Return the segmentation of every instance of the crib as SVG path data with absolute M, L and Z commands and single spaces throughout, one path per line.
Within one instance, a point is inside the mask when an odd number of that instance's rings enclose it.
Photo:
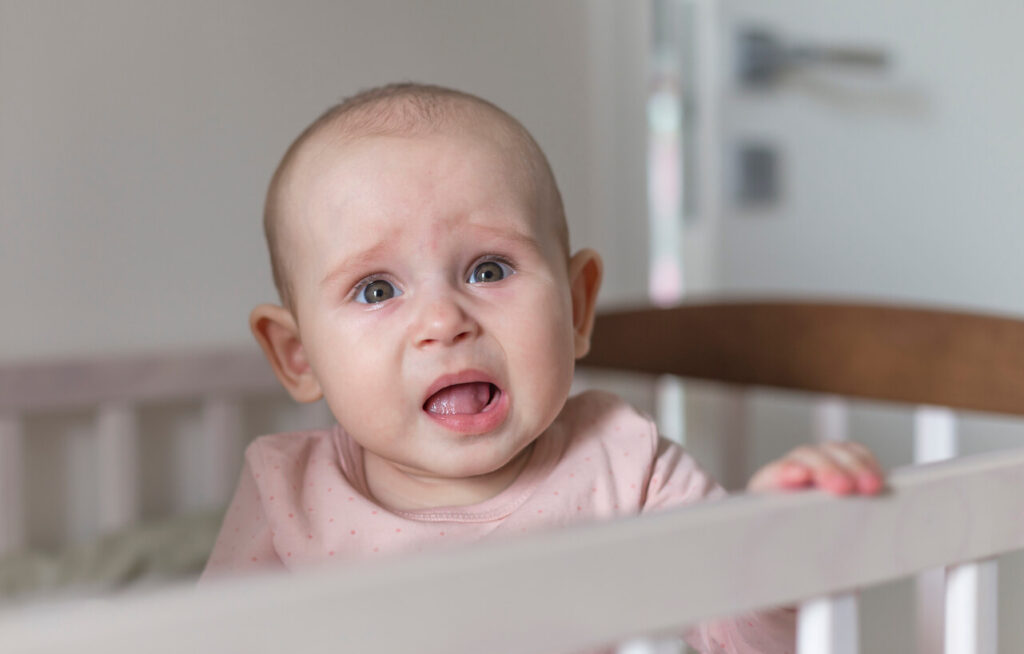
M 135 590 L 94 583 L 104 594 L 82 593 L 0 609 L 0 650 L 16 652 L 112 651 L 116 652 L 247 651 L 446 652 L 567 652 L 671 633 L 697 621 L 776 605 L 799 605 L 798 651 L 802 653 L 857 653 L 857 588 L 920 574 L 921 651 L 996 653 L 996 556 L 1024 548 L 1024 448 L 956 458 L 954 410 L 1024 417 L 1024 320 L 903 306 L 825 302 L 725 301 L 601 313 L 584 367 L 633 371 L 730 385 L 741 411 L 744 389 L 771 388 L 818 396 L 818 438 L 845 438 L 845 406 L 858 400 L 916 405 L 920 465 L 893 470 L 883 497 L 836 500 L 817 492 L 731 498 L 682 510 L 377 563 L 289 576 L 256 576 L 195 590 L 196 561 L 181 568 L 174 584 Z M 93 532 L 102 535 L 130 529 L 140 519 L 137 453 L 142 434 L 137 409 L 147 403 L 190 400 L 201 406 L 191 457 L 199 463 L 178 512 L 206 516 L 199 548 L 211 545 L 218 514 L 235 483 L 245 439 L 244 401 L 280 392 L 259 352 L 242 350 L 0 366 L 0 550 L 14 556 L 30 545 L 26 530 L 25 424 L 39 414 L 91 408 L 95 427 L 87 436 L 95 466 Z M 744 458 L 743 434 L 722 436 L 735 459 Z M 309 427 L 327 419 L 321 405 L 296 418 Z M 656 640 L 630 651 L 660 651 Z

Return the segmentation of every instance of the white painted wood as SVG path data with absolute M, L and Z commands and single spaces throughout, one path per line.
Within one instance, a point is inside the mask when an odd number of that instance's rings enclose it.
M 942 650 L 944 627 L 945 568 L 938 568 L 921 572 L 915 580 L 915 630 L 917 654 L 934 654 Z M 914 460 L 918 465 L 946 460 L 956 456 L 958 449 L 955 413 L 949 409 L 943 407 L 921 406 L 916 409 L 914 415 Z
M 182 651 L 336 652 L 343 633 L 345 651 L 388 653 L 502 653 L 581 650 L 639 633 L 662 633 L 715 616 L 829 595 L 911 574 L 923 568 L 984 558 L 1024 546 L 1019 517 L 1024 511 L 1024 448 L 891 472 L 889 494 L 872 498 L 835 498 L 819 492 L 738 497 L 639 518 L 591 525 L 427 555 L 282 576 L 246 578 L 209 586 L 200 594 L 191 586 L 146 596 L 44 610 L 0 612 L 0 640 L 10 651 L 45 652 L 85 651 L 175 653 Z
M 26 538 L 25 529 L 24 485 L 23 472 L 25 468 L 24 457 L 24 438 L 23 423 L 16 414 L 0 415 L 0 554 L 18 549 L 24 546 Z
M 797 647 L 798 654 L 855 654 L 859 653 L 857 598 L 855 594 L 849 593 L 805 601 L 800 606 L 798 618 Z
M 663 375 L 658 377 L 655 388 L 656 398 L 656 417 L 659 433 L 670 440 L 685 446 L 686 442 L 686 422 L 684 382 L 682 378 L 670 375 Z
M 945 654 L 997 654 L 998 584 L 998 567 L 995 559 L 950 566 L 948 570 L 946 596 Z
M 750 395 L 746 390 L 734 388 L 727 388 L 722 392 L 724 413 L 718 440 L 721 451 L 720 461 L 722 462 L 719 482 L 729 491 L 737 491 L 744 488 L 750 473 L 750 452 L 751 448 L 750 419 Z
M 64 519 L 64 539 L 67 544 L 80 544 L 92 541 L 100 535 L 100 498 L 103 494 L 99 489 L 100 480 L 99 467 L 100 452 L 98 443 L 99 439 L 96 417 L 90 424 L 73 424 L 62 432 L 62 452 L 64 456 L 63 475 L 63 484 L 66 495 L 63 506 Z
M 914 415 L 914 460 L 916 464 L 928 463 L 947 459 L 957 456 L 958 450 L 955 413 L 951 410 L 943 407 L 922 406 L 917 408 Z
M 124 527 L 139 517 L 139 469 L 137 419 L 134 407 L 122 402 L 102 404 L 97 411 L 95 445 L 97 492 L 97 525 L 100 533 L 106 533 Z
M 199 471 L 198 492 L 189 494 L 189 498 L 182 502 L 190 509 L 204 509 L 225 506 L 229 501 L 242 463 L 244 443 L 242 404 L 236 399 L 218 396 L 205 399 L 202 409 L 202 429 L 197 433 L 198 439 L 191 444 L 194 449 L 188 458 Z
M 944 616 L 944 601 L 946 589 L 946 568 L 939 567 L 921 572 L 914 578 L 914 598 L 915 642 L 917 654 L 936 654 L 943 650 Z
M 681 445 L 686 447 L 686 411 L 684 379 L 670 375 L 658 376 L 655 387 L 656 417 L 659 433 L 663 436 Z M 685 643 L 680 640 L 670 639 L 638 638 L 619 645 L 618 654 L 677 654 L 688 651 Z
M 849 439 L 849 428 L 848 403 L 838 396 L 825 396 L 815 401 L 813 409 L 813 431 L 815 440 L 820 443 L 839 441 L 845 441 Z
M 637 638 L 625 641 L 619 644 L 616 650 L 616 654 L 680 654 L 687 651 L 686 644 L 681 638 L 664 638 L 660 639 L 648 638 Z
M 200 397 L 220 393 L 248 394 L 280 391 L 279 385 L 262 354 L 256 349 L 125 356 L 68 361 L 0 365 L 0 412 L 16 411 L 24 413 L 47 410 L 90 407 L 109 401 L 137 404 L 149 400 L 167 401 Z

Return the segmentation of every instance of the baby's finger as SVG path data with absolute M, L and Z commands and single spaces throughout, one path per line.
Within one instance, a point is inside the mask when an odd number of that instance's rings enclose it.
M 848 494 L 854 491 L 857 486 L 855 475 L 847 469 L 847 465 L 855 460 L 842 453 L 832 456 L 837 453 L 831 448 L 823 446 L 815 447 L 804 446 L 794 449 L 785 459 L 797 462 L 809 468 L 813 477 L 814 485 L 834 494 Z
M 845 466 L 855 477 L 858 491 L 867 494 L 874 494 L 880 491 L 884 483 L 884 470 L 872 452 L 867 448 L 859 443 L 851 441 L 833 442 L 829 450 L 831 456 Z
M 866 447 L 860 443 L 852 441 L 844 441 L 835 443 L 853 456 L 863 465 L 880 476 L 884 476 L 884 471 L 881 465 L 873 453 Z
M 782 459 L 769 464 L 758 471 L 750 480 L 747 486 L 747 490 L 753 492 L 760 492 L 801 488 L 806 486 L 813 482 L 812 472 L 808 467 L 800 463 L 786 459 Z

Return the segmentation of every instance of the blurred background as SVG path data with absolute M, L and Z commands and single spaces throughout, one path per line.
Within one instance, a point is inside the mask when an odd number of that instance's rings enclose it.
M 865 299 L 1024 315 L 1024 294 L 1017 288 L 1024 227 L 1020 172 L 1024 167 L 1024 86 L 1017 83 L 1024 5 L 1010 0 L 844 0 L 826 3 L 812 0 L 489 0 L 203 1 L 173 2 L 0 0 L 0 363 L 117 353 L 250 345 L 246 316 L 254 304 L 275 299 L 261 228 L 262 195 L 278 159 L 298 132 L 328 106 L 363 88 L 404 79 L 452 86 L 488 98 L 521 120 L 548 153 L 565 199 L 574 247 L 596 247 L 606 259 L 605 307 L 716 296 Z M 754 434 L 751 467 L 808 438 L 808 407 L 799 397 L 768 393 L 753 399 L 747 420 Z M 889 466 L 910 462 L 910 414 L 902 408 L 865 405 L 851 412 L 851 436 L 874 447 Z M 911 651 L 907 587 L 890 585 L 862 607 L 866 651 Z M 688 389 L 683 430 L 689 447 L 715 469 L 714 435 L 728 408 L 708 389 Z M 1018 444 L 1020 428 L 997 419 L 965 418 L 962 448 L 967 453 Z M 1004 616 L 1020 607 L 1021 566 L 1004 566 Z M 63 518 L 51 511 L 50 527 L 36 527 L 36 541 L 53 541 Z M 1019 626 L 1003 619 L 1004 643 L 1022 642 Z M 162 449 L 149 452 L 152 477 L 160 480 Z M 151 514 L 171 502 L 148 490 Z
M 819 2 L 809 0 L 653 2 L 572 1 L 494 1 L 200 2 L 152 3 L 1 0 L 0 10 L 0 283 L 5 316 L 0 360 L 186 345 L 248 343 L 246 316 L 251 305 L 274 297 L 259 224 L 265 183 L 290 139 L 325 107 L 362 88 L 395 80 L 428 81 L 462 88 L 505 106 L 533 132 L 551 158 L 567 203 L 574 244 L 598 247 L 609 262 L 604 304 L 642 303 L 648 294 L 650 214 L 647 183 L 650 133 L 676 127 L 685 165 L 679 171 L 681 288 L 690 294 L 802 294 L 907 300 L 1024 313 L 1013 267 L 1024 232 L 1024 194 L 1017 192 L 1024 133 L 1017 124 L 1024 102 L 1015 69 L 1019 2 Z M 780 44 L 766 70 L 743 73 L 745 51 L 766 37 Z M 678 115 L 651 99 L 660 92 L 677 98 Z

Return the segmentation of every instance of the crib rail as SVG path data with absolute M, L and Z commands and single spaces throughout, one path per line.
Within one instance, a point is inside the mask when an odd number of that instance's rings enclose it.
M 0 614 L 0 647 L 8 651 L 43 653 L 99 649 L 111 652 L 247 651 L 251 652 L 304 651 L 313 652 L 444 653 L 572 651 L 643 633 L 670 632 L 711 617 L 839 593 L 907 575 L 928 567 L 975 561 L 1024 547 L 1024 448 L 893 471 L 889 491 L 881 497 L 836 499 L 817 492 L 755 497 L 743 496 L 663 514 L 548 533 L 518 540 L 341 570 L 282 577 L 248 578 L 196 590 L 184 587 L 156 594 L 61 607 L 39 607 Z M 957 629 L 979 616 L 951 617 L 953 637 L 970 640 L 971 629 Z M 963 652 L 979 651 L 968 643 Z
M 227 502 L 244 446 L 241 421 L 242 399 L 281 390 L 261 353 L 255 348 L 232 350 L 217 350 L 0 365 L 0 555 L 26 546 L 26 513 L 24 503 L 26 418 L 39 414 L 84 409 L 95 411 L 94 427 L 81 451 L 96 458 L 98 489 L 88 503 L 97 506 L 96 524 L 85 524 L 70 508 L 69 524 L 83 536 L 96 535 L 127 525 L 139 517 L 139 490 L 137 408 L 148 402 L 201 401 L 204 428 L 189 446 L 199 469 L 196 477 L 180 484 L 182 509 L 216 508 Z M 90 488 L 70 488 L 69 497 L 89 497 Z
M 689 303 L 666 309 L 648 308 L 601 313 L 596 320 L 590 353 L 580 364 L 594 367 L 658 373 L 751 386 L 779 388 L 851 397 L 1024 416 L 1024 321 L 1020 319 L 913 307 L 870 304 L 779 301 L 733 302 Z
M 0 415 L 94 407 L 113 401 L 128 405 L 154 400 L 163 402 L 217 395 L 225 393 L 235 396 L 275 391 L 279 386 L 261 353 L 253 348 L 173 353 L 59 361 L 0 365 Z

